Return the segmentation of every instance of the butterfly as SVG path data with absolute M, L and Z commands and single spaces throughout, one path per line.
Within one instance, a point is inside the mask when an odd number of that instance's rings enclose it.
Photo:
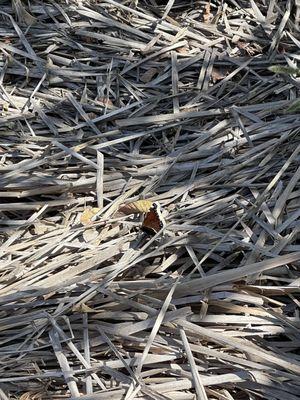
M 148 212 L 147 212 L 143 221 L 141 229 L 146 233 L 150 235 L 154 235 L 162 229 L 165 225 L 165 221 L 163 217 L 161 212 L 159 203 L 155 202 L 154 202 Z

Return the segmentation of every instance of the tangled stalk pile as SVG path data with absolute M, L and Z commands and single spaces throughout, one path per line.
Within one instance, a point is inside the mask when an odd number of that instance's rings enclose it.
M 300 6 L 298 1 L 233 0 L 211 1 L 106 0 L 102 1 L 2 1 L 0 12 L 0 193 L 0 258 L 0 399 L 9 399 L 125 399 L 190 400 L 299 399 L 300 384 L 299 333 L 299 295 L 300 161 L 299 38 Z M 142 214 L 121 213 L 122 208 L 140 200 L 160 203 L 165 224 L 155 236 L 148 236 L 140 230 Z

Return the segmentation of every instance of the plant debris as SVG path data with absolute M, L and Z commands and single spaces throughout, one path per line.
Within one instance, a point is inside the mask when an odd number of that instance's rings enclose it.
M 0 251 L 1 255 L 0 300 L 1 327 L 0 332 L 0 399 L 113 399 L 201 400 L 212 399 L 299 399 L 300 384 L 299 335 L 300 188 L 299 37 L 300 1 L 226 0 L 197 1 L 169 0 L 39 1 L 3 0 L 0 11 L 0 193 Z M 141 212 L 147 212 L 154 201 L 161 205 L 166 225 L 151 238 L 141 231 Z

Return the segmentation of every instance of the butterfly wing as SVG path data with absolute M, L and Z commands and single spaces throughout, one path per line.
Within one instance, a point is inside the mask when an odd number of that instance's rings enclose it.
M 161 214 L 159 205 L 155 202 L 154 204 L 151 208 L 147 213 L 144 219 L 142 226 L 142 230 L 147 233 L 153 235 L 160 231 L 163 226 L 164 226 L 164 222 L 163 218 Z
M 146 215 L 143 222 L 142 226 L 142 230 L 147 233 L 151 234 L 155 234 L 156 233 L 161 229 L 161 225 L 160 220 L 155 210 L 150 210 Z

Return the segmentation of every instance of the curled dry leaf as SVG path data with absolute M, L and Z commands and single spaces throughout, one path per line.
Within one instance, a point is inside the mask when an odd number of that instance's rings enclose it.
M 103 97 L 99 97 L 97 101 L 97 104 L 110 108 L 114 108 L 114 104 L 113 103 L 109 98 Z
M 204 12 L 203 15 L 203 19 L 204 23 L 208 23 L 207 24 L 211 22 L 213 18 L 213 14 L 211 12 L 210 2 L 208 2 L 205 6 Z
M 126 215 L 133 214 L 137 214 L 144 213 L 148 212 L 151 207 L 153 203 L 152 201 L 148 200 L 138 200 L 138 201 L 126 204 L 121 205 L 118 211 L 122 212 L 124 214 L 128 214 Z
M 75 305 L 72 310 L 73 312 L 76 311 L 74 312 L 89 313 L 94 312 L 96 311 L 92 309 L 92 308 L 88 306 L 84 303 L 80 303 L 80 304 Z
M 95 228 L 87 228 L 83 233 L 83 237 L 86 243 L 88 243 L 94 240 L 98 237 L 99 233 L 98 232 Z
M 87 225 L 92 223 L 92 217 L 93 217 L 101 210 L 98 208 L 88 208 L 84 210 L 80 217 L 80 221 L 82 225 Z
M 212 70 L 211 77 L 213 83 L 215 83 L 225 78 L 227 74 L 223 71 L 220 69 L 214 68 L 213 66 Z
M 150 68 L 140 76 L 140 80 L 145 83 L 147 83 L 152 80 L 153 77 L 158 73 L 158 69 L 153 67 L 151 68 Z
M 52 230 L 54 228 L 50 225 L 51 226 L 42 223 L 40 222 L 36 222 L 34 225 L 34 230 L 35 234 L 40 235 L 41 235 Z

